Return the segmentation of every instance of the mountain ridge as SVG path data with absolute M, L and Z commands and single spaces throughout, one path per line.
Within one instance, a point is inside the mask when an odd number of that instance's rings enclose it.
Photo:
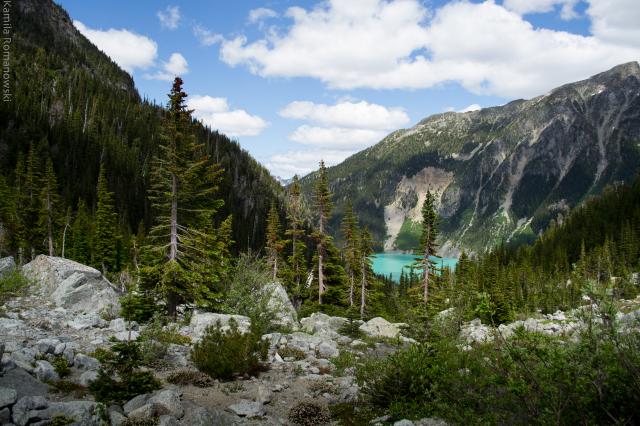
M 417 237 L 415 223 L 419 217 L 420 201 L 428 189 L 439 191 L 439 211 L 443 219 L 442 254 L 455 255 L 462 249 L 483 251 L 503 241 L 529 240 L 545 228 L 551 220 L 560 220 L 573 207 L 589 196 L 599 194 L 604 187 L 617 181 L 630 181 L 640 166 L 640 152 L 634 142 L 640 140 L 640 65 L 630 61 L 581 81 L 563 85 L 531 100 L 514 100 L 504 105 L 463 113 L 448 112 L 429 116 L 411 128 L 394 131 L 377 144 L 350 157 L 342 163 L 327 170 L 331 186 L 336 195 L 337 213 L 330 224 L 335 231 L 347 198 L 352 198 L 355 210 L 383 244 L 385 250 L 409 250 Z M 314 173 L 302 179 L 306 194 L 310 194 Z

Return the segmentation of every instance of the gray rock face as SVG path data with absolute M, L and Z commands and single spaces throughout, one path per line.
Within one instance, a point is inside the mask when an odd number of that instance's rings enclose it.
M 182 425 L 197 426 L 209 426 L 213 425 L 226 426 L 233 426 L 238 424 L 237 417 L 223 411 L 208 410 L 189 401 L 184 401 L 185 414 L 181 421 Z
M 15 368 L 5 372 L 0 377 L 0 387 L 12 389 L 16 391 L 18 399 L 28 396 L 43 396 L 48 394 L 49 388 L 47 385 L 39 381 L 23 369 L 19 368 Z
M 144 395 L 139 395 L 133 398 L 124 405 L 123 408 L 125 414 L 128 415 L 133 411 L 145 405 L 147 401 L 151 396 L 147 394 L 142 394 Z
M 147 402 L 149 404 L 156 404 L 161 406 L 165 408 L 168 414 L 176 418 L 181 418 L 184 414 L 184 409 L 181 400 L 181 394 L 177 390 L 173 389 L 163 389 L 152 396 Z
M 300 320 L 301 325 L 304 332 L 312 334 L 337 334 L 338 331 L 348 320 L 342 317 L 332 317 L 323 313 L 316 312 L 309 317 Z
M 0 387 L 0 408 L 4 408 L 13 404 L 17 401 L 17 392 L 15 389 Z
M 203 313 L 193 313 L 190 324 L 187 330 L 184 328 L 180 331 L 187 334 L 195 341 L 201 339 L 204 334 L 207 327 L 210 326 L 214 326 L 219 322 L 223 330 L 228 330 L 230 328 L 229 324 L 231 319 L 235 320 L 239 330 L 244 333 L 248 332 L 250 328 L 250 320 L 248 317 L 240 315 L 231 315 L 205 312 Z
M 380 317 L 375 317 L 363 324 L 359 327 L 360 331 L 371 337 L 378 338 L 397 338 L 400 334 L 402 326 L 406 326 L 406 324 L 398 323 L 391 323 Z
M 52 364 L 45 360 L 36 360 L 36 366 L 34 370 L 34 373 L 38 379 L 43 382 L 46 382 L 59 380 L 59 376 L 55 370 Z
M 16 265 L 13 257 L 7 257 L 3 258 L 0 258 L 0 277 L 6 273 L 13 271 L 16 267 Z
M 107 310 L 119 311 L 119 304 L 118 293 L 110 283 L 95 269 L 70 260 L 61 258 L 39 255 L 36 259 L 24 266 L 23 271 L 26 276 L 38 283 L 36 294 L 50 299 L 58 306 L 76 312 L 98 313 Z
M 74 364 L 77 368 L 85 370 L 98 370 L 100 366 L 100 362 L 96 359 L 92 357 L 79 353 L 74 356 Z
M 40 417 L 37 412 L 47 408 L 49 404 L 45 398 L 41 396 L 25 396 L 17 401 L 17 402 L 12 409 L 12 418 L 14 423 L 19 426 L 23 426 L 34 420 L 44 420 L 48 418 L 44 417 Z
M 296 330 L 299 326 L 297 319 L 297 313 L 289 298 L 287 293 L 283 285 L 276 282 L 265 284 L 263 291 L 270 296 L 267 307 L 277 314 L 276 315 L 275 324 L 285 327 L 289 327 Z
M 229 406 L 228 409 L 235 414 L 241 417 L 253 418 L 258 417 L 263 417 L 266 413 L 264 406 L 260 402 L 256 402 L 244 399 L 237 403 Z
M 86 371 L 82 373 L 78 380 L 79 384 L 85 387 L 88 387 L 92 381 L 95 381 L 98 377 L 98 372 L 94 370 L 89 370 L 91 371 Z

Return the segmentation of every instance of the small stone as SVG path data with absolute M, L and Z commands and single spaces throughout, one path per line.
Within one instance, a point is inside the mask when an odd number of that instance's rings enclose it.
M 149 394 L 143 394 L 135 397 L 126 403 L 123 407 L 124 412 L 127 416 L 133 411 L 145 405 L 150 396 Z
M 25 396 L 17 401 L 17 402 L 12 409 L 12 418 L 14 423 L 18 425 L 24 425 L 28 424 L 32 417 L 32 412 L 35 410 L 40 410 L 48 407 L 48 402 L 43 396 Z
M 95 381 L 98 377 L 98 372 L 94 370 L 90 370 L 82 373 L 78 381 L 79 384 L 85 387 L 88 387 L 92 381 Z
M 98 370 L 100 366 L 100 362 L 94 358 L 81 353 L 77 353 L 74 358 L 74 364 L 77 368 L 85 370 Z
M 266 412 L 262 404 L 258 402 L 243 399 L 239 402 L 228 407 L 229 410 L 235 414 L 241 417 L 245 417 L 249 418 L 260 417 L 264 416 Z
M 181 418 L 184 414 L 184 409 L 180 398 L 181 394 L 177 391 L 173 389 L 166 389 L 160 391 L 152 396 L 147 402 L 149 404 L 157 404 L 167 409 L 167 413 L 177 418 Z
M 34 373 L 39 380 L 45 382 L 55 381 L 59 380 L 59 375 L 55 370 L 52 364 L 45 360 L 36 360 L 36 366 L 34 370 Z
M 263 404 L 267 404 L 271 402 L 272 398 L 272 391 L 271 391 L 264 386 L 260 384 L 257 388 L 256 396 L 255 401 L 260 403 Z
M 0 408 L 4 408 L 13 404 L 17 401 L 17 394 L 16 390 L 9 388 L 4 387 L 0 387 Z
M 402 419 L 402 420 L 394 422 L 394 426 L 415 426 L 413 422 L 409 420 L 405 419 Z

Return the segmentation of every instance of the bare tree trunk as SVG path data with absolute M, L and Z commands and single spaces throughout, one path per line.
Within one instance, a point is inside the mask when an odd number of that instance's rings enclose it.
M 48 238 L 49 256 L 54 256 L 53 233 L 51 205 L 51 200 L 50 195 L 51 194 L 47 193 L 47 216 Z
M 354 271 L 352 270 L 350 270 L 350 285 L 349 302 L 350 306 L 353 306 L 354 302 L 353 298 L 354 292 L 354 279 L 355 281 Z
M 170 242 L 169 261 L 175 261 L 178 256 L 178 232 L 177 213 L 178 209 L 177 186 L 177 179 L 174 173 L 172 176 L 172 189 L 170 227 Z M 177 296 L 173 290 L 170 290 L 168 295 L 167 306 L 169 315 L 172 315 L 175 320 L 177 313 Z
M 67 218 L 63 232 L 62 244 L 61 253 L 61 257 L 64 258 L 65 258 L 65 253 L 66 237 L 66 233 L 68 228 L 70 224 L 70 215 L 67 215 Z
M 363 257 L 361 261 L 362 276 L 361 287 L 361 299 L 360 314 L 362 320 L 364 318 L 364 314 L 366 299 L 366 271 L 365 258 Z
M 425 245 L 424 258 L 423 262 L 424 262 L 423 290 L 423 297 L 425 305 L 427 304 L 428 300 L 428 294 L 430 277 L 429 272 L 430 274 L 429 267 L 429 258 L 430 252 L 429 248 L 430 232 L 431 229 L 429 227 Z
M 322 295 L 324 291 L 324 286 L 323 263 L 323 254 L 324 246 L 323 248 L 324 230 L 324 217 L 322 213 L 320 215 L 319 228 L 320 240 L 318 246 L 318 273 L 319 295 L 319 304 L 322 304 Z

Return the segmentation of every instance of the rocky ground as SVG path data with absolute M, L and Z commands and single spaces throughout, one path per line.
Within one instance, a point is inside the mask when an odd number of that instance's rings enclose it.
M 272 283 L 273 304 L 278 306 L 281 324 L 294 331 L 287 333 L 273 333 L 263 336 L 270 344 L 266 371 L 255 377 L 245 377 L 229 382 L 212 381 L 204 387 L 171 385 L 165 381 L 170 375 L 188 373 L 195 370 L 189 359 L 190 345 L 170 345 L 165 358 L 154 373 L 163 383 L 163 388 L 151 394 L 139 396 L 121 406 L 102 407 L 93 401 L 85 387 L 96 378 L 101 363 L 91 355 L 98 349 L 109 347 L 113 338 L 120 341 L 137 338 L 145 327 L 117 317 L 119 292 L 95 269 L 64 259 L 40 256 L 23 267 L 23 273 L 33 282 L 26 295 L 8 300 L 0 314 L 0 351 L 2 355 L 0 378 L 0 424 L 44 425 L 57 415 L 63 415 L 80 425 L 121 424 L 130 419 L 158 417 L 161 425 L 232 425 L 241 424 L 280 425 L 289 424 L 287 418 L 290 409 L 300 401 L 313 400 L 326 406 L 338 403 L 354 403 L 358 397 L 358 388 L 351 371 L 341 371 L 339 376 L 333 362 L 344 350 L 360 357 L 366 354 L 384 355 L 411 341 L 400 334 L 403 324 L 392 324 L 381 318 L 375 318 L 365 323 L 356 323 L 364 336 L 363 340 L 353 339 L 338 332 L 348 320 L 318 313 L 298 321 L 282 287 Z M 202 336 L 206 327 L 219 321 L 225 327 L 233 317 L 240 329 L 248 329 L 250 322 L 245 316 L 196 312 L 178 331 L 195 342 Z M 75 385 L 57 389 L 55 384 L 61 380 L 52 364 L 57 357 L 63 357 L 72 368 L 64 381 Z M 11 259 L 1 259 L 0 273 L 15 267 Z

